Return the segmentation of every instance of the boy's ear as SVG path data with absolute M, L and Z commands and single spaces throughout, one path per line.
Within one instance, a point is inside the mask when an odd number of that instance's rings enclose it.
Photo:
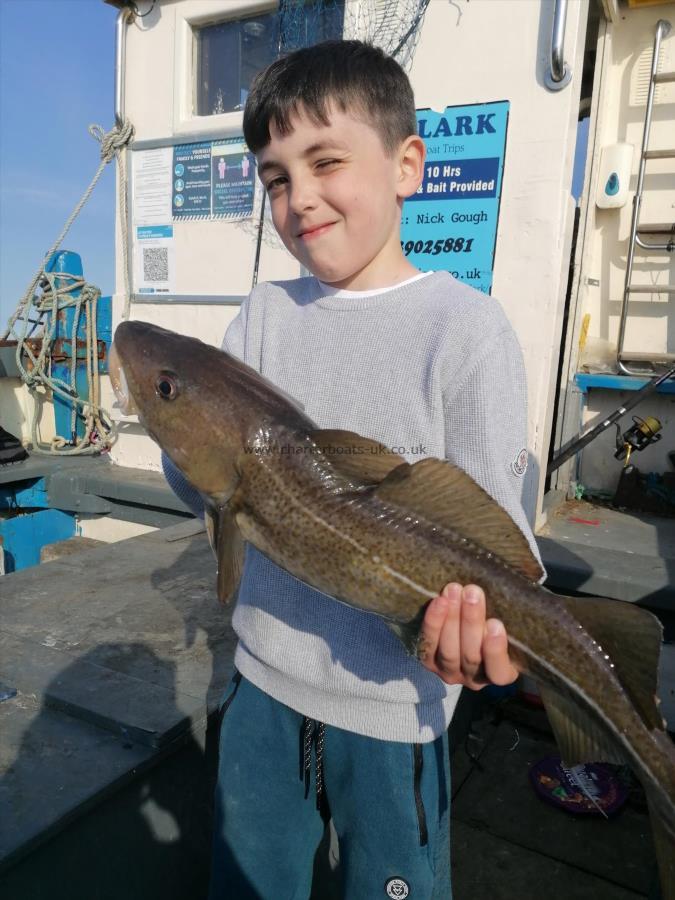
M 397 194 L 400 199 L 404 199 L 414 194 L 422 182 L 424 173 L 424 163 L 426 155 L 426 147 L 422 138 L 416 135 L 411 135 L 403 141 L 399 148 L 398 154 L 399 160 L 399 173 L 397 189 Z

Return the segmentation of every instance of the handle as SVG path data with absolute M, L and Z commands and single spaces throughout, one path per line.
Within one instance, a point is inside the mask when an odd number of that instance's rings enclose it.
M 123 7 L 118 14 L 116 22 L 115 72 L 115 121 L 118 127 L 123 127 L 125 116 L 125 78 L 126 56 L 126 26 L 134 17 L 133 11 L 128 7 Z
M 544 76 L 545 87 L 551 91 L 559 91 L 563 89 L 571 82 L 572 76 L 571 67 L 564 61 L 564 45 L 567 8 L 567 0 L 555 0 L 555 5 L 551 40 L 550 65 Z

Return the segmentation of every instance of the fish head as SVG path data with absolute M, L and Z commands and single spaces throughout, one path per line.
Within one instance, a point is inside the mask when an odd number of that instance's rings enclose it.
M 124 321 L 116 330 L 110 357 L 110 376 L 119 406 L 124 414 L 137 414 L 142 425 L 194 487 L 218 506 L 227 501 L 237 486 L 236 461 L 243 449 L 255 415 L 241 370 L 254 372 L 233 357 L 196 339 L 142 321 Z

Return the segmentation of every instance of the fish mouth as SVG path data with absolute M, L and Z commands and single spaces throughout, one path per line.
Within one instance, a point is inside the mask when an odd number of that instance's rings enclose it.
M 109 375 L 114 393 L 116 398 L 116 403 L 112 407 L 119 409 L 125 416 L 138 415 L 139 410 L 129 389 L 123 366 L 115 343 L 114 342 L 110 350 L 109 361 Z

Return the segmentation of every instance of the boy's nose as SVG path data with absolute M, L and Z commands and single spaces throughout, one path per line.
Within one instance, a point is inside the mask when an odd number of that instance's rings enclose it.
M 316 205 L 316 195 L 309 180 L 302 179 L 291 184 L 289 195 L 289 207 L 294 214 L 300 214 L 315 207 Z

